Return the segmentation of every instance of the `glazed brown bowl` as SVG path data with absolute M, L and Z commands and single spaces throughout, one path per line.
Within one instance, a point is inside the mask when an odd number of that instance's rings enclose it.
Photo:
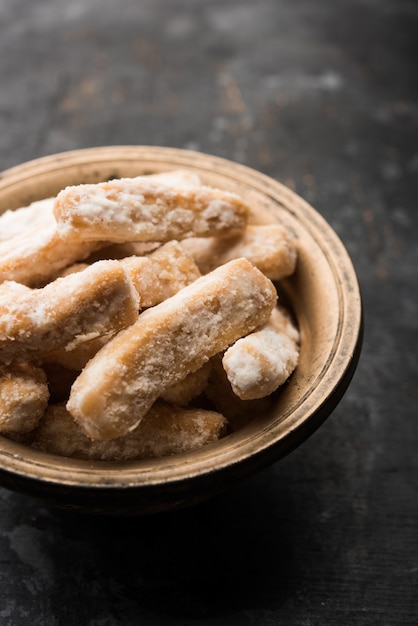
M 253 208 L 256 222 L 281 222 L 296 238 L 298 250 L 297 270 L 292 277 L 281 282 L 278 288 L 295 315 L 301 334 L 300 362 L 289 381 L 277 395 L 273 407 L 237 431 L 198 450 L 165 458 L 118 463 L 82 461 L 61 457 L 34 450 L 0 435 L 0 483 L 7 488 L 28 494 L 51 504 L 82 511 L 121 514 L 143 514 L 194 504 L 225 489 L 236 481 L 280 459 L 298 446 L 321 425 L 334 409 L 348 386 L 356 367 L 361 347 L 362 327 L 362 311 L 360 293 L 353 265 L 341 241 L 332 229 L 316 211 L 292 191 L 276 181 L 247 167 L 219 158 L 185 150 L 156 147 L 119 146 L 79 150 L 41 158 L 8 170 L 0 176 L 0 213 L 26 205 L 35 200 L 52 196 L 68 185 L 184 168 L 197 172 L 204 183 L 239 193 Z

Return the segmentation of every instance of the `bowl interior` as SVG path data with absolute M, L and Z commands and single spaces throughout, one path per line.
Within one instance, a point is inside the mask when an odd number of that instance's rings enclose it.
M 52 196 L 68 185 L 184 168 L 196 171 L 204 183 L 237 192 L 252 206 L 251 221 L 266 223 L 279 221 L 295 236 L 299 250 L 296 274 L 278 284 L 279 294 L 292 310 L 301 332 L 300 360 L 296 370 L 277 396 L 273 408 L 238 431 L 200 450 L 168 458 L 119 464 L 71 460 L 29 449 L 0 436 L 0 479 L 5 486 L 34 494 L 46 499 L 83 508 L 99 494 L 116 494 L 125 501 L 125 509 L 154 510 L 197 499 L 202 489 L 209 495 L 229 482 L 285 455 L 298 445 L 318 427 L 336 405 L 349 383 L 358 359 L 361 341 L 361 301 L 354 269 L 343 245 L 332 229 L 315 210 L 289 189 L 258 172 L 223 159 L 189 151 L 166 148 L 123 146 L 75 151 L 39 159 L 6 171 L 0 179 L 0 213 L 26 205 L 35 200 Z

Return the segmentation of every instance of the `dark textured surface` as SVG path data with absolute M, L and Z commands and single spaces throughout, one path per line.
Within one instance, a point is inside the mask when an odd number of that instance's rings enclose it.
M 216 499 L 189 510 L 145 519 L 108 519 L 59 513 L 17 494 L 0 489 L 0 622 L 2 626 L 85 624 L 101 626 L 140 624 L 148 625 L 212 624 L 244 626 L 348 624 L 391 626 L 418 623 L 418 531 L 417 318 L 418 153 L 417 54 L 418 5 L 412 0 L 280 0 L 236 1 L 187 0 L 0 0 L 0 170 L 52 152 L 98 145 L 149 144 L 191 148 L 243 162 L 291 186 L 325 216 L 344 241 L 356 267 L 364 296 L 366 331 L 362 358 L 353 382 L 339 407 L 321 429 L 289 457 Z

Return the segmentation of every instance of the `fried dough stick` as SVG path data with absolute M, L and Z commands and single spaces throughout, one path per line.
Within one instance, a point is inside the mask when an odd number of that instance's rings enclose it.
M 295 270 L 297 255 L 295 243 L 287 231 L 281 226 L 277 224 L 267 225 L 248 225 L 243 234 L 232 238 L 223 238 L 211 237 L 206 239 L 202 238 L 192 238 L 183 240 L 182 244 L 186 251 L 192 255 L 201 272 L 205 274 L 216 267 L 236 258 L 245 257 L 251 262 L 271 280 L 280 280 L 292 274 Z
M 76 236 L 85 241 L 100 241 L 105 240 L 115 242 L 140 241 L 158 241 L 162 242 L 194 236 L 207 236 L 215 234 L 219 236 L 232 236 L 242 232 L 247 222 L 249 207 L 235 194 L 209 187 L 191 184 L 168 184 L 163 181 L 142 176 L 135 178 L 124 178 L 96 184 L 87 184 L 67 187 L 60 192 L 55 200 L 54 211 L 60 234 L 70 236 Z
M 97 242 L 86 242 L 74 237 L 63 236 L 57 232 L 56 222 L 52 212 L 54 199 L 47 199 L 13 211 L 8 211 L 0 217 L 0 226 L 2 233 L 0 240 L 0 282 L 7 280 L 14 281 L 30 286 L 36 286 L 44 282 L 64 267 L 88 256 L 98 246 Z
M 81 272 L 60 278 L 40 289 L 28 290 L 28 294 L 21 294 L 16 298 L 1 297 L 0 302 L 0 361 L 9 362 L 17 358 L 28 358 L 62 347 L 74 347 L 85 341 L 104 335 L 110 332 L 116 332 L 135 321 L 138 315 L 138 296 L 126 272 L 118 261 L 100 261 Z
M 129 274 L 134 285 L 138 292 L 142 309 L 158 304 L 198 278 L 201 274 L 191 255 L 184 250 L 180 243 L 172 241 L 163 245 L 155 251 L 145 256 L 131 256 L 120 261 Z
M 227 424 L 225 418 L 219 413 L 198 408 L 188 409 L 170 406 L 156 402 L 135 430 L 122 437 L 108 441 L 93 441 L 87 437 L 63 405 L 50 405 L 35 432 L 31 445 L 46 452 L 79 459 L 111 461 L 121 461 L 160 457 L 176 454 L 199 448 L 209 443 L 219 440 L 226 432 Z
M 267 321 L 278 296 L 271 281 L 244 258 L 231 262 L 198 279 L 170 298 L 142 313 L 135 324 L 122 331 L 106 344 L 86 366 L 73 385 L 67 408 L 80 424 L 88 436 L 94 439 L 110 439 L 121 436 L 136 427 L 158 397 L 169 387 L 184 379 L 189 373 L 197 370 L 214 355 Z
M 21 362 L 15 362 L 9 366 L 0 363 L 0 432 L 24 433 L 32 430 L 37 424 L 43 415 L 48 403 L 49 395 L 45 373 L 33 364 Z
M 299 354 L 299 333 L 285 310 L 281 308 L 275 308 L 266 324 L 259 329 L 240 339 L 225 352 L 222 363 L 235 394 L 243 400 L 252 400 L 268 396 L 286 381 L 297 365 Z
M 54 197 L 44 199 L 35 201 L 27 206 L 12 210 L 6 210 L 0 217 L 0 242 L 8 240 L 29 230 L 36 227 L 39 231 L 46 227 L 45 226 L 49 224 L 52 213 Z
M 274 401 L 272 396 L 268 396 L 263 398 L 252 400 L 241 400 L 233 391 L 222 364 L 222 358 L 223 354 L 217 354 L 210 362 L 212 365 L 210 375 L 204 393 L 214 408 L 225 416 L 232 431 L 238 430 L 257 417 L 263 414 L 270 409 Z

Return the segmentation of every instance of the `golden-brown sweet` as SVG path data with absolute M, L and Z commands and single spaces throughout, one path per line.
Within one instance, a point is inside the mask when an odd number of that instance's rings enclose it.
M 0 298 L 0 361 L 7 362 L 17 358 L 34 356 L 62 347 L 72 348 L 83 342 L 121 329 L 135 321 L 137 317 L 139 304 L 138 295 L 124 269 L 118 261 L 101 261 L 80 272 L 56 280 L 41 289 L 28 290 L 27 294 L 20 294 L 18 298 Z
M 0 242 L 9 240 L 16 236 L 34 229 L 41 230 L 50 225 L 54 201 L 54 197 L 44 199 L 35 201 L 27 206 L 12 210 L 8 210 L 0 215 Z
M 243 400 L 236 395 L 233 391 L 222 364 L 222 353 L 214 357 L 211 361 L 212 366 L 208 382 L 204 392 L 206 397 L 214 408 L 225 416 L 232 431 L 237 431 L 257 417 L 265 413 L 270 409 L 273 403 L 273 396 L 268 396 L 263 398 L 252 400 Z
M 217 441 L 226 433 L 227 424 L 225 418 L 217 412 L 196 408 L 188 409 L 170 406 L 157 402 L 144 417 L 139 426 L 133 431 L 122 437 L 108 441 L 93 441 L 87 437 L 63 405 L 50 405 L 32 437 L 32 446 L 43 451 L 68 457 L 91 460 L 122 461 L 166 456 L 180 453 L 199 448 L 209 443 Z
M 235 394 L 243 400 L 251 400 L 268 396 L 287 380 L 297 365 L 299 354 L 299 334 L 290 317 L 284 309 L 278 307 L 273 310 L 270 318 L 267 323 L 255 331 L 240 339 L 225 352 L 222 363 Z
M 244 258 L 228 263 L 200 278 L 160 304 L 143 312 L 136 323 L 122 331 L 102 348 L 88 364 L 73 385 L 67 407 L 91 439 L 111 439 L 122 435 L 136 427 L 157 398 L 169 387 L 184 379 L 189 373 L 197 370 L 214 355 L 267 321 L 278 296 L 271 281 Z
M 7 366 L 0 363 L 0 432 L 26 433 L 35 427 L 44 413 L 48 404 L 49 394 L 45 373 L 39 368 L 32 364 L 23 362 L 15 362 Z
M 277 223 L 267 225 L 248 225 L 242 235 L 231 238 L 220 238 L 216 237 L 204 238 L 190 238 L 182 241 L 182 245 L 193 257 L 201 272 L 205 274 L 216 267 L 236 258 L 245 257 L 251 262 L 271 280 L 280 280 L 292 274 L 295 270 L 297 255 L 296 245 L 289 233 Z
M 141 308 L 146 308 L 159 303 L 175 294 L 182 288 L 197 279 L 201 274 L 191 255 L 189 255 L 177 241 L 170 241 L 146 256 L 131 256 L 120 261 L 128 273 L 139 295 Z
M 97 242 L 86 242 L 74 237 L 65 237 L 57 232 L 56 222 L 52 212 L 53 199 L 43 200 L 14 211 L 8 211 L 0 217 L 0 227 L 2 234 L 0 238 L 0 281 L 16 281 L 29 286 L 37 286 L 56 274 L 62 268 L 89 255 L 98 246 Z
M 173 185 L 151 177 L 141 176 L 136 178 L 124 178 L 96 184 L 87 184 L 67 187 L 58 194 L 54 206 L 54 213 L 61 235 L 87 241 L 112 241 L 116 242 L 137 241 L 166 241 L 194 236 L 230 236 L 241 233 L 246 225 L 250 208 L 235 194 L 214 188 L 191 184 Z

